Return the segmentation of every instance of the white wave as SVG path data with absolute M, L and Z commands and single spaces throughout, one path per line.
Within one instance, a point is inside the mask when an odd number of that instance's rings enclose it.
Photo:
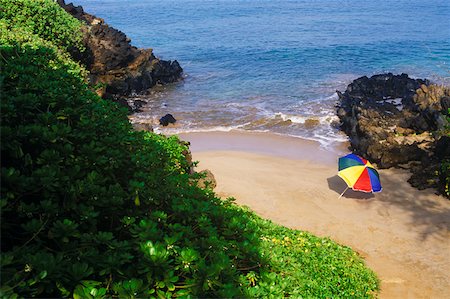
M 202 127 L 188 127 L 190 126 L 175 128 L 158 127 L 154 128 L 154 132 L 160 134 L 160 133 L 165 134 L 170 134 L 170 135 L 186 133 L 191 133 L 212 132 L 229 132 L 233 130 L 237 130 L 249 124 L 250 123 L 244 123 L 246 124 L 242 124 L 233 126 L 224 126 Z
M 319 134 L 315 134 L 311 136 L 307 135 L 299 135 L 284 133 L 275 132 L 268 130 L 251 130 L 251 131 L 260 133 L 264 133 L 269 132 L 273 134 L 281 136 L 285 136 L 293 138 L 297 138 L 307 140 L 318 142 L 321 148 L 328 150 L 334 149 L 335 145 L 341 143 L 348 142 L 349 140 L 347 136 L 343 134 L 336 134 L 332 133 L 332 134 L 328 136 L 324 136 Z M 247 130 L 242 130 L 245 131 L 249 131 Z
M 325 135 L 317 133 L 316 131 L 311 139 L 316 141 L 319 142 L 322 147 L 326 149 L 330 149 L 332 148 L 334 144 L 339 143 L 347 142 L 349 140 L 347 136 L 343 134 L 336 133 L 326 134 Z
M 278 111 L 274 111 L 272 105 L 263 98 L 256 97 L 248 101 L 235 101 L 224 103 L 222 107 L 208 107 L 217 109 L 212 115 L 210 110 L 205 111 L 187 112 L 178 115 L 176 124 L 165 127 L 159 125 L 158 117 L 148 113 L 136 114 L 129 118 L 135 122 L 151 123 L 154 128 L 154 132 L 168 135 L 203 132 L 229 132 L 234 130 L 239 131 L 268 133 L 310 140 L 318 142 L 323 149 L 332 149 L 338 143 L 347 141 L 346 136 L 340 133 L 333 124 L 338 121 L 333 104 L 338 98 L 336 93 L 331 94 L 327 93 L 322 97 L 300 102 L 296 106 L 285 107 Z M 287 126 L 277 125 L 281 120 L 293 122 Z M 156 109 L 164 108 L 166 101 L 158 102 Z M 315 121 L 314 127 L 307 126 L 309 121 Z M 233 118 L 223 117 L 231 114 Z M 222 108 L 225 115 L 220 114 Z
M 304 116 L 287 115 L 283 113 L 280 112 L 276 112 L 273 118 L 280 118 L 284 121 L 290 121 L 294 123 L 297 123 L 304 124 L 307 118 L 303 117 Z
M 338 96 L 337 93 L 334 92 L 333 94 L 327 96 L 321 97 L 319 97 L 315 99 L 308 100 L 307 104 L 308 103 L 320 103 L 332 101 L 338 100 Z
M 336 121 L 338 121 L 338 117 L 336 115 L 332 114 L 326 114 L 321 116 L 307 115 L 301 116 L 303 115 L 288 115 L 280 112 L 276 112 L 273 118 L 277 118 L 278 117 L 282 119 L 284 121 L 290 121 L 293 123 L 301 124 L 305 124 L 307 120 L 317 121 L 320 123 L 318 124 L 328 125 Z
M 328 126 L 311 132 L 313 134 L 308 134 L 308 132 L 300 132 L 297 134 L 278 132 L 266 129 L 245 129 L 243 128 L 251 123 L 245 123 L 245 124 L 230 126 L 197 127 L 181 127 L 177 128 L 157 127 L 154 128 L 154 132 L 159 134 L 174 135 L 185 133 L 196 133 L 219 132 L 241 131 L 246 132 L 268 133 L 295 138 L 297 138 L 314 141 L 319 143 L 321 148 L 326 150 L 330 150 L 334 148 L 336 144 L 348 141 L 348 137 L 344 134 Z

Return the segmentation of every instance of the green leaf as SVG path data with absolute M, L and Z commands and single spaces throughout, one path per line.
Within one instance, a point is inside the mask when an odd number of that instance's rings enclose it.
M 134 202 L 136 206 L 140 206 L 140 202 L 139 195 L 136 191 L 136 194 Z
M 77 285 L 73 293 L 73 298 L 76 299 L 93 299 L 92 295 L 89 292 L 85 287 L 81 285 Z
M 41 279 L 44 279 L 47 275 L 47 271 L 43 270 L 45 271 L 41 271 L 39 275 L 40 280 Z

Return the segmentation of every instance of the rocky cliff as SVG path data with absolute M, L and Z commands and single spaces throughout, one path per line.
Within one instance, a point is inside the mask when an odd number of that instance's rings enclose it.
M 428 80 L 409 78 L 407 74 L 395 75 L 389 74 L 376 75 L 369 78 L 365 76 L 354 80 L 343 93 L 338 91 L 339 101 L 337 112 L 341 122 L 341 128 L 350 138 L 352 150 L 374 162 L 381 168 L 386 168 L 398 166 L 410 168 L 414 174 L 410 181 L 414 185 L 421 188 L 437 186 L 437 178 L 435 174 L 441 161 L 450 158 L 450 153 L 447 116 L 450 103 L 450 88 L 431 84 Z
M 75 6 L 71 3 L 66 5 L 64 0 L 58 0 L 59 5 L 74 17 L 83 22 L 83 42 L 86 49 L 83 53 L 75 50 L 71 53 L 76 59 L 85 65 L 90 72 L 91 76 L 90 80 L 93 85 L 102 83 L 103 88 L 98 91 L 102 95 L 128 95 L 132 93 L 138 93 L 146 90 L 157 84 L 164 84 L 174 82 L 180 79 L 183 70 L 177 61 L 167 61 L 161 60 L 155 57 L 151 49 L 140 49 L 135 47 L 130 44 L 130 39 L 123 33 L 107 25 L 103 19 L 96 17 L 85 12 L 81 6 Z

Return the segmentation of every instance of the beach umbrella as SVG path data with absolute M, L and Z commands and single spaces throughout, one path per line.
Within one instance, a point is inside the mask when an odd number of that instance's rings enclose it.
M 373 192 L 380 192 L 382 189 L 378 172 L 376 170 L 370 162 L 363 158 L 355 154 L 349 154 L 339 159 L 338 164 L 338 176 L 342 178 L 347 184 L 347 188 L 342 192 L 339 198 L 351 187 L 354 191 Z

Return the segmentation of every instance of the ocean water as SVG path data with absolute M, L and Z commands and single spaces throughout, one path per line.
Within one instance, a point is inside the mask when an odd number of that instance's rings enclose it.
M 105 19 L 108 24 L 126 33 L 137 47 L 153 48 L 156 56 L 169 60 L 178 60 L 184 70 L 184 80 L 173 85 L 157 88 L 141 100 L 145 100 L 143 111 L 132 116 L 132 121 L 152 123 L 157 131 L 168 133 L 240 129 L 244 130 L 265 131 L 317 140 L 326 147 L 346 138 L 339 130 L 335 114 L 336 90 L 343 91 L 352 80 L 364 75 L 368 76 L 382 72 L 406 73 L 413 77 L 424 77 L 446 84 L 450 83 L 450 0 L 421 1 L 417 0 L 344 0 L 340 1 L 326 0 L 201 0 L 172 1 L 92 0 L 75 0 L 74 4 L 83 6 L 86 11 Z M 166 113 L 172 113 L 178 121 L 175 126 L 160 128 L 157 120 Z

